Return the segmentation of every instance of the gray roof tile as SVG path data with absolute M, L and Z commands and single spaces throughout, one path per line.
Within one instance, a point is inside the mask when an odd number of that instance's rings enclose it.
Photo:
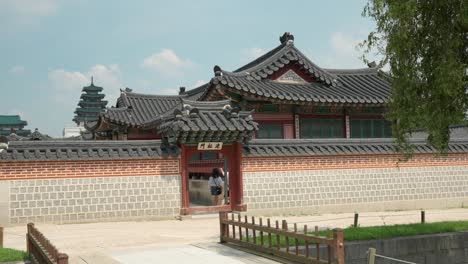
M 250 75 L 246 73 L 234 73 L 223 71 L 223 75 L 214 77 L 211 81 L 213 86 L 220 85 L 229 90 L 235 93 L 245 93 L 251 96 L 265 98 L 275 101 L 289 101 L 292 103 L 306 103 L 310 102 L 321 103 L 356 104 L 356 103 L 373 104 L 384 104 L 387 100 L 389 95 L 390 89 L 389 83 L 379 75 L 378 69 L 372 69 L 360 70 L 358 74 L 347 73 L 343 74 L 336 72 L 337 86 L 327 86 L 320 82 L 302 83 L 286 83 L 274 81 L 267 79 L 258 80 L 252 79 Z
M 232 109 L 228 100 L 211 102 L 191 101 L 182 99 L 179 105 L 173 109 L 174 112 L 159 116 L 149 122 L 144 126 L 158 129 L 157 132 L 165 137 L 175 137 L 179 143 L 190 142 L 195 140 L 202 141 L 220 141 L 228 142 L 239 141 L 243 142 L 249 140 L 258 128 L 258 124 L 252 120 L 251 112 L 236 112 Z
M 393 154 L 397 153 L 393 139 L 302 139 L 280 140 L 263 140 L 257 139 L 251 141 L 243 146 L 243 155 L 247 157 L 289 156 L 309 156 L 332 155 L 362 155 L 385 154 Z M 463 139 L 453 139 L 449 145 L 448 153 L 466 153 L 468 150 L 468 138 Z M 414 139 L 411 142 L 414 147 L 414 153 L 436 153 L 436 149 L 429 145 L 423 140 Z
M 153 95 L 133 93 L 133 92 L 122 91 L 120 98 L 118 100 L 117 108 L 109 108 L 105 113 L 101 114 L 101 118 L 112 123 L 130 126 L 133 127 L 140 127 L 150 120 L 167 112 L 180 103 L 181 98 L 185 97 L 185 95 L 164 96 L 160 95 Z
M 160 140 L 143 140 L 141 141 L 42 141 L 32 141 L 24 142 L 20 141 L 10 142 L 7 150 L 0 150 L 0 162 L 21 161 L 72 160 L 103 160 L 126 159 L 144 159 L 163 158 L 172 156 L 175 157 L 179 155 L 179 149 L 172 146 L 170 148 L 162 145 Z

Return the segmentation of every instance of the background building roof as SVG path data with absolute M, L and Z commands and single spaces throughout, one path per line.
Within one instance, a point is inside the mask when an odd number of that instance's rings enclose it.
M 0 127 L 1 125 L 5 125 L 9 126 L 11 125 L 18 126 L 26 126 L 27 124 L 27 122 L 22 120 L 21 119 L 19 115 L 0 115 Z

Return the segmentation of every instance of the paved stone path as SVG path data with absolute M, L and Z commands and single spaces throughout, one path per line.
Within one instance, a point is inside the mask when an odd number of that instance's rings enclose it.
M 124 263 L 162 263 L 166 262 L 181 263 L 226 264 L 233 263 L 275 263 L 269 260 L 233 249 L 219 244 L 219 221 L 216 215 L 209 215 L 205 218 L 191 219 L 182 221 L 176 220 L 128 222 L 117 222 L 61 225 L 49 224 L 36 224 L 37 228 L 42 232 L 63 252 L 69 254 L 71 264 L 97 263 L 101 264 Z M 310 227 L 317 225 L 322 228 L 347 227 L 353 223 L 353 212 L 344 214 L 329 214 L 306 216 L 294 216 L 272 217 L 272 220 L 286 219 L 289 224 L 297 223 L 299 227 L 305 223 Z M 399 224 L 404 223 L 414 223 L 420 221 L 420 211 L 399 211 L 395 212 L 375 212 L 359 213 L 359 224 L 363 226 Z M 426 222 L 456 220 L 468 220 L 468 209 L 458 208 L 443 210 L 426 210 Z M 8 247 L 25 250 L 26 226 L 5 227 L 4 247 Z

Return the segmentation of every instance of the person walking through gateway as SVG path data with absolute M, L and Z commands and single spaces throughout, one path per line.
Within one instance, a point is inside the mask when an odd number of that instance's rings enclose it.
M 214 168 L 212 172 L 212 174 L 209 179 L 209 182 L 210 192 L 212 196 L 212 204 L 214 205 L 218 205 L 219 203 L 219 196 L 223 194 L 223 189 L 224 183 L 222 178 L 223 174 L 223 172 L 218 168 Z

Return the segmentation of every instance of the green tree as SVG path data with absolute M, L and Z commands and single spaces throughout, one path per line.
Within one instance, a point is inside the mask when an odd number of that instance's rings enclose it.
M 400 149 L 407 153 L 412 152 L 408 140 L 410 133 L 416 129 L 425 129 L 428 133 L 427 141 L 441 152 L 446 152 L 450 138 L 449 126 L 465 122 L 465 117 L 468 110 L 467 74 L 468 62 L 468 0 L 369 0 L 363 12 L 363 16 L 369 17 L 376 21 L 376 28 L 361 45 L 365 47 L 364 60 L 369 53 L 376 52 L 383 57 L 382 64 L 387 64 L 391 67 L 389 73 L 392 90 L 390 95 L 388 119 L 393 123 L 392 131 Z

